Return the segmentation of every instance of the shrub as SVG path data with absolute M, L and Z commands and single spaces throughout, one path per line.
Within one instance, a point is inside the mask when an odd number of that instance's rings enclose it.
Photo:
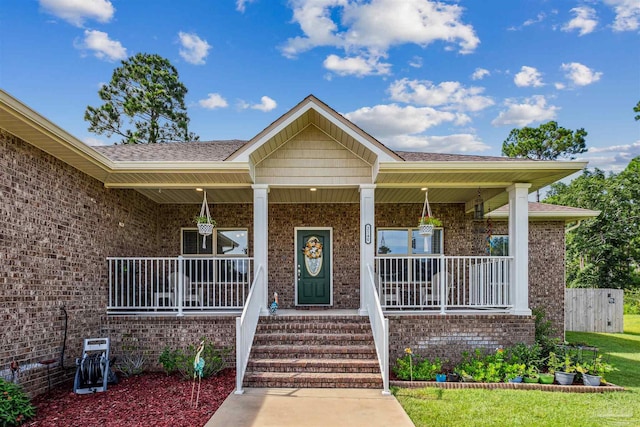
M 171 375 L 173 373 L 177 371 L 177 362 L 179 350 L 172 350 L 167 345 L 162 352 L 159 357 L 159 363 L 162 365 L 163 369 L 167 375 Z
M 419 356 L 415 355 L 409 351 L 405 350 L 406 354 L 401 358 L 397 359 L 395 366 L 393 367 L 393 371 L 399 379 L 406 380 L 420 380 L 422 381 L 435 380 L 437 374 L 442 372 L 442 363 L 440 359 L 436 358 L 432 361 L 427 358 L 420 360 Z
M 194 376 L 194 362 L 197 351 L 197 346 L 191 344 L 186 350 L 180 349 L 172 349 L 165 347 L 159 358 L 159 363 L 163 366 L 163 370 L 169 375 L 177 371 L 186 379 L 192 379 Z M 205 362 L 203 373 L 203 379 L 215 375 L 221 371 L 227 366 L 227 362 L 230 352 L 229 348 L 218 349 L 204 338 L 201 340 L 205 342 L 201 357 Z
M 506 358 L 510 363 L 517 364 L 523 364 L 528 367 L 532 367 L 538 370 L 542 367 L 543 362 L 542 349 L 539 344 L 527 345 L 523 343 L 519 343 L 514 346 L 506 349 L 507 354 Z
M 556 333 L 550 320 L 546 319 L 546 314 L 544 310 L 540 308 L 533 308 L 532 313 L 535 317 L 535 338 L 536 344 L 538 344 L 540 348 L 540 356 L 542 360 L 548 358 L 549 354 L 554 351 L 560 340 L 551 336 Z
M 637 315 L 640 314 L 640 288 L 638 289 L 625 289 L 624 294 L 624 314 L 633 314 Z
M 473 381 L 494 383 L 499 382 L 508 381 L 518 376 L 522 376 L 526 369 L 526 364 L 517 361 L 509 355 L 510 351 L 499 348 L 492 354 L 485 354 L 482 350 L 476 349 L 473 353 L 463 352 L 463 361 L 453 370 L 457 373 L 464 379 Z
M 0 420 L 3 426 L 16 426 L 20 425 L 26 420 L 35 416 L 35 409 L 29 398 L 24 392 L 21 387 L 17 385 L 0 378 Z
M 114 367 L 126 377 L 138 375 L 144 372 L 144 366 L 146 361 L 144 352 L 140 347 L 138 338 L 133 336 L 130 334 L 124 334 L 122 338 L 122 354 Z

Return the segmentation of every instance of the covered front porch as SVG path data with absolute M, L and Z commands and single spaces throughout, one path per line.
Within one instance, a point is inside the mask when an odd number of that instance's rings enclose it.
M 175 257 L 111 257 L 107 259 L 108 266 L 109 288 L 107 312 L 111 314 L 174 314 L 180 316 L 194 314 L 224 314 L 239 313 L 243 309 L 253 281 L 253 258 L 233 258 L 179 256 Z M 513 309 L 511 273 L 514 258 L 507 256 L 434 256 L 388 257 L 376 257 L 373 272 L 375 287 L 383 311 L 457 313 L 478 311 L 507 312 Z

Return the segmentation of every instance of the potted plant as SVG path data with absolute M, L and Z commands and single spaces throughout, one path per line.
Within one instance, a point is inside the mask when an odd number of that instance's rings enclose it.
M 549 355 L 549 372 L 555 372 L 555 380 L 561 385 L 570 385 L 573 383 L 576 373 L 576 367 L 569 354 L 565 354 L 563 358 L 559 358 L 555 353 L 551 352 Z
M 608 373 L 614 370 L 612 366 L 602 360 L 602 356 L 598 355 L 591 363 L 587 362 L 582 364 L 576 365 L 576 371 L 582 373 L 583 384 L 586 386 L 598 386 L 602 383 L 606 383 L 603 377 L 605 373 Z
M 442 227 L 442 221 L 437 218 L 429 216 L 422 216 L 419 220 L 418 226 L 419 230 L 419 234 L 423 236 L 429 236 L 433 234 L 434 227 Z
M 194 221 L 198 227 L 199 233 L 206 236 L 212 234 L 213 230 L 217 224 L 215 220 L 209 217 L 205 216 L 195 216 Z
M 515 364 L 509 364 L 505 366 L 505 381 L 513 383 L 520 383 L 523 381 L 523 377 L 525 370 L 525 365 L 523 364 L 513 363 Z
M 538 369 L 534 366 L 529 365 L 531 366 L 527 366 L 524 372 L 523 379 L 524 383 L 538 383 L 540 380 L 540 375 Z

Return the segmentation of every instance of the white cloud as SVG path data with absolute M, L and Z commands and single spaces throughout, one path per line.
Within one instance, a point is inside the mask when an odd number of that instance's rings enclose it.
M 464 153 L 485 151 L 491 148 L 479 139 L 477 135 L 471 134 L 452 134 L 444 136 L 412 135 L 402 135 L 389 138 L 383 141 L 391 149 L 438 153 Z
M 81 49 L 91 50 L 96 58 L 112 61 L 127 59 L 127 51 L 119 41 L 111 40 L 107 33 L 95 30 L 84 30 L 84 40 L 81 42 L 75 42 L 74 44 L 76 48 Z
M 568 32 L 575 30 L 579 30 L 579 35 L 582 36 L 593 32 L 598 23 L 595 9 L 586 6 L 583 6 L 570 9 L 575 15 L 575 17 L 565 24 L 562 28 L 563 31 Z
M 566 88 L 566 86 L 565 84 L 560 82 L 556 82 L 555 84 L 554 82 L 554 87 L 558 90 L 562 90 Z
M 464 111 L 479 111 L 495 104 L 490 97 L 480 95 L 485 91 L 483 87 L 473 87 L 465 88 L 460 82 L 442 82 L 436 86 L 431 81 L 410 80 L 405 78 L 394 82 L 390 85 L 388 91 L 391 95 L 391 100 L 407 103 L 417 104 L 423 106 L 442 106 L 445 110 Z
M 455 4 L 447 4 L 430 0 L 372 0 L 366 3 L 358 0 L 290 0 L 293 11 L 293 21 L 299 24 L 304 35 L 288 39 L 282 50 L 284 56 L 292 58 L 301 53 L 320 46 L 329 46 L 344 50 L 348 57 L 378 58 L 385 57 L 389 47 L 410 43 L 417 44 L 424 47 L 436 41 L 457 45 L 461 54 L 472 53 L 480 42 L 472 26 L 461 22 L 463 8 Z M 373 72 L 380 71 L 374 67 Z
M 246 9 L 246 5 L 250 3 L 252 3 L 256 0 L 236 0 L 236 10 L 237 10 L 242 13 L 244 13 Z
M 599 80 L 603 73 L 601 72 L 596 72 L 588 67 L 579 63 L 574 62 L 566 64 L 563 63 L 561 67 L 566 72 L 565 76 L 575 85 L 580 86 L 585 86 L 594 83 Z
M 45 11 L 66 21 L 76 26 L 81 27 L 86 20 L 92 19 L 102 23 L 106 23 L 110 21 L 114 15 L 115 9 L 109 0 L 39 0 L 39 4 Z
M 419 56 L 414 56 L 408 63 L 408 65 L 414 68 L 422 68 L 423 64 L 423 58 Z
M 377 105 L 373 107 L 364 107 L 352 112 L 345 114 L 345 118 L 352 121 L 377 138 L 381 138 L 404 135 L 409 135 L 421 133 L 431 127 L 447 122 L 453 122 L 458 118 L 455 113 L 440 111 L 429 107 L 399 106 L 396 104 L 390 104 L 386 105 Z
M 521 30 L 525 27 L 533 25 L 542 22 L 546 18 L 546 14 L 544 12 L 540 12 L 535 18 L 529 19 L 523 22 L 523 24 L 519 26 L 512 26 L 506 29 L 509 31 L 517 31 Z
M 542 81 L 542 75 L 536 68 L 527 66 L 522 66 L 521 71 L 517 73 L 514 77 L 514 82 L 517 86 L 522 87 L 527 87 L 531 86 L 535 87 L 539 87 L 545 85 Z
M 616 15 L 615 20 L 612 26 L 614 31 L 636 31 L 640 26 L 640 3 L 636 0 L 604 0 L 605 3 L 614 8 Z
M 331 53 L 325 60 L 323 64 L 326 69 L 335 73 L 341 76 L 352 75 L 360 77 L 370 75 L 385 75 L 390 73 L 391 64 L 379 62 L 379 58 L 365 58 L 361 56 L 341 58 Z
M 555 117 L 559 107 L 551 105 L 547 105 L 545 96 L 537 95 L 530 98 L 526 98 L 523 103 L 517 103 L 517 101 L 512 99 L 507 99 L 505 102 L 506 110 L 500 112 L 498 116 L 492 121 L 492 125 L 497 126 L 513 125 L 517 127 L 525 126 L 533 122 L 539 122 L 551 120 Z
M 538 23 L 542 22 L 546 17 L 546 15 L 544 12 L 540 12 L 536 17 L 537 18 L 526 20 L 523 24 L 523 26 L 529 26 Z
M 633 143 L 617 145 L 605 147 L 590 147 L 587 152 L 577 158 L 578 160 L 587 161 L 589 162 L 588 168 L 598 168 L 607 171 L 618 173 L 625 169 L 632 159 L 640 155 L 640 140 Z
M 179 51 L 180 56 L 187 62 L 194 65 L 201 65 L 205 64 L 205 60 L 211 47 L 206 40 L 204 40 L 194 33 L 189 33 L 179 32 L 178 36 L 181 47 Z
M 209 93 L 207 98 L 198 101 L 199 105 L 204 108 L 209 109 L 223 108 L 228 106 L 227 102 L 220 94 L 216 93 Z
M 490 76 L 490 74 L 489 70 L 482 68 L 476 68 L 472 75 L 471 76 L 472 80 L 481 80 L 488 76 Z
M 101 146 L 112 145 L 112 143 L 93 137 L 84 137 L 83 141 L 86 145 L 93 146 Z
M 261 102 L 257 104 L 250 104 L 243 101 L 239 101 L 239 108 L 244 109 L 254 109 L 259 110 L 265 112 L 269 112 L 277 107 L 276 101 L 271 98 L 267 96 L 261 96 Z

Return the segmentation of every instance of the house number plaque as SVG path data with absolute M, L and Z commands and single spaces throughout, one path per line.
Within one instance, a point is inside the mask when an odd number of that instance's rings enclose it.
M 365 224 L 365 242 L 366 244 L 370 244 L 372 240 L 372 229 L 371 224 Z

